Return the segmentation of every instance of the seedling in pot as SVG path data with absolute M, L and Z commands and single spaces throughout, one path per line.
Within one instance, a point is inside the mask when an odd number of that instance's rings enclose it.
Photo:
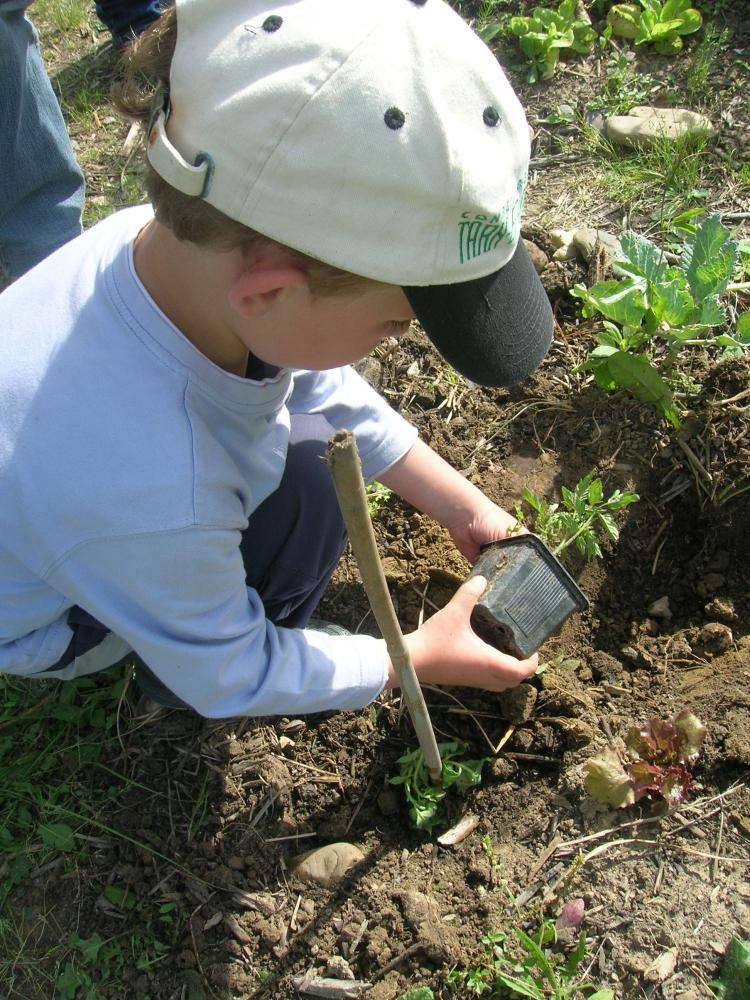
M 409 815 L 414 827 L 429 831 L 442 822 L 441 803 L 451 787 L 462 796 L 472 787 L 479 784 L 485 759 L 459 760 L 461 749 L 456 742 L 438 743 L 438 748 L 442 762 L 442 779 L 439 784 L 431 781 L 421 748 L 410 752 L 397 759 L 400 774 L 388 780 L 394 785 L 402 785 L 409 808 Z
M 586 765 L 586 790 L 593 798 L 618 808 L 631 805 L 646 796 L 661 796 L 670 808 L 677 806 L 687 799 L 692 787 L 692 767 L 699 755 L 707 731 L 702 722 L 685 708 L 672 719 L 653 718 L 641 726 L 631 727 L 625 739 L 632 758 L 623 762 L 615 750 L 607 750 L 589 759 Z

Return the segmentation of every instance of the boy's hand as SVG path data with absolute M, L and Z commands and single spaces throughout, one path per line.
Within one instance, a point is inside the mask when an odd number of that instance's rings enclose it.
M 500 507 L 489 502 L 466 522 L 460 522 L 454 525 L 446 525 L 459 551 L 473 564 L 478 559 L 482 545 L 505 538 L 522 530 L 516 518 Z
M 486 580 L 478 575 L 465 582 L 447 605 L 424 623 L 421 628 L 405 637 L 415 671 L 422 683 L 462 686 L 500 691 L 514 687 L 527 677 L 533 675 L 538 665 L 537 654 L 523 661 L 500 652 L 480 639 L 470 626 L 470 614 L 486 586 Z M 399 683 L 391 666 L 388 687 L 396 687 Z

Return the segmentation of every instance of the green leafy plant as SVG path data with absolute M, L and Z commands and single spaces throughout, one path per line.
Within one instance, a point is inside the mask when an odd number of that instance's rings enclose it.
M 585 996 L 590 1000 L 612 1000 L 613 994 L 610 989 L 598 989 L 579 974 L 579 968 L 586 954 L 586 937 L 582 929 L 578 935 L 575 948 L 567 954 L 554 949 L 558 937 L 555 922 L 544 919 L 533 936 L 518 928 L 514 928 L 515 942 L 510 941 L 504 932 L 492 932 L 481 939 L 487 950 L 487 957 L 481 965 L 471 970 L 453 970 L 449 975 L 449 983 L 454 990 L 467 989 L 479 996 L 486 994 L 496 997 L 526 997 L 532 1000 L 571 1000 Z M 514 956 L 512 946 L 516 942 L 520 951 L 519 957 Z
M 697 761 L 707 728 L 686 708 L 671 719 L 653 718 L 641 726 L 631 727 L 625 739 L 632 758 L 624 763 L 614 750 L 607 750 L 589 759 L 586 764 L 586 789 L 593 798 L 618 808 L 631 805 L 647 795 L 660 795 L 670 807 L 677 806 L 689 796 L 692 784 L 691 766 Z
M 373 481 L 367 485 L 365 489 L 368 511 L 371 519 L 374 519 L 382 507 L 386 505 L 393 492 L 380 482 Z
M 726 322 L 720 299 L 727 289 L 737 259 L 738 247 L 715 214 L 706 220 L 686 240 L 678 266 L 669 266 L 661 249 L 645 238 L 629 232 L 621 237 L 619 253 L 615 256 L 615 269 L 621 277 L 600 282 L 589 288 L 579 284 L 572 289 L 572 294 L 583 302 L 583 316 L 603 316 L 602 332 L 597 336 L 598 344 L 578 370 L 593 372 L 597 384 L 606 392 L 624 389 L 640 400 L 656 407 L 673 426 L 679 426 L 679 415 L 670 383 L 670 374 L 679 349 L 689 345 L 716 345 L 725 353 L 741 353 L 750 346 L 744 326 L 732 334 L 711 335 L 711 331 Z M 664 342 L 669 350 L 657 369 L 647 350 L 655 339 Z
M 402 785 L 409 808 L 409 815 L 413 825 L 419 829 L 430 831 L 442 821 L 440 805 L 451 787 L 462 796 L 471 787 L 479 784 L 485 759 L 457 760 L 462 748 L 456 742 L 438 743 L 442 766 L 442 780 L 440 784 L 432 784 L 421 748 L 410 752 L 397 759 L 399 774 L 389 780 L 391 784 Z
M 615 4 L 610 10 L 607 16 L 607 24 L 615 36 L 634 40 L 635 44 L 652 44 L 657 52 L 668 55 L 680 51 L 683 45 L 682 36 L 693 33 L 699 29 L 702 23 L 702 17 L 699 11 L 690 6 L 692 0 L 667 0 L 663 3 L 659 0 L 639 0 L 639 3 L 627 3 Z
M 750 994 L 750 942 L 743 941 L 734 936 L 728 947 L 722 967 L 720 978 L 710 984 L 711 989 L 719 1000 L 745 1000 Z
M 551 79 L 557 66 L 561 50 L 569 49 L 582 54 L 590 54 L 597 36 L 589 20 L 577 12 L 576 0 L 563 0 L 556 11 L 539 7 L 534 7 L 532 16 L 514 16 L 509 19 L 509 26 L 520 48 L 530 63 L 528 80 L 532 83 L 539 79 Z
M 523 489 L 522 498 L 534 512 L 533 529 L 552 550 L 555 555 L 562 558 L 566 550 L 572 545 L 587 559 L 602 556 L 597 534 L 600 529 L 614 542 L 619 538 L 619 531 L 614 518 L 614 513 L 639 500 L 638 494 L 616 490 L 606 499 L 601 480 L 589 474 L 580 480 L 572 491 L 564 486 L 561 489 L 561 503 L 550 503 L 540 498 L 528 488 Z M 517 509 L 515 513 L 519 521 L 526 520 L 523 511 Z

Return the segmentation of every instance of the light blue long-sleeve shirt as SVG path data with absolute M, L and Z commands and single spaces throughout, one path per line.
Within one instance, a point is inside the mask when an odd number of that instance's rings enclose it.
M 148 206 L 118 212 L 51 256 L 0 296 L 0 672 L 70 678 L 74 666 L 50 674 L 73 636 L 65 616 L 72 605 L 81 606 L 129 644 L 172 691 L 206 717 L 298 713 L 364 706 L 380 692 L 387 673 L 383 644 L 367 636 L 335 637 L 304 630 L 277 628 L 266 619 L 259 595 L 247 587 L 239 542 L 251 512 L 278 487 L 285 463 L 290 412 L 323 413 L 335 428 L 348 427 L 356 436 L 366 480 L 376 478 L 409 450 L 417 432 L 349 367 L 320 372 L 281 370 L 276 377 L 256 382 L 227 373 L 195 348 L 153 302 L 133 270 L 132 239 L 152 215 Z

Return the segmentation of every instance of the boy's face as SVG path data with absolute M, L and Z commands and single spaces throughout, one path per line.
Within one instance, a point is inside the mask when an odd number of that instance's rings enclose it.
M 354 362 L 368 355 L 384 338 L 403 335 L 415 314 L 399 286 L 382 285 L 357 294 L 314 298 L 306 285 L 287 289 L 276 297 L 260 325 L 249 323 L 240 336 L 250 352 L 259 359 L 275 366 L 319 370 L 329 369 Z

